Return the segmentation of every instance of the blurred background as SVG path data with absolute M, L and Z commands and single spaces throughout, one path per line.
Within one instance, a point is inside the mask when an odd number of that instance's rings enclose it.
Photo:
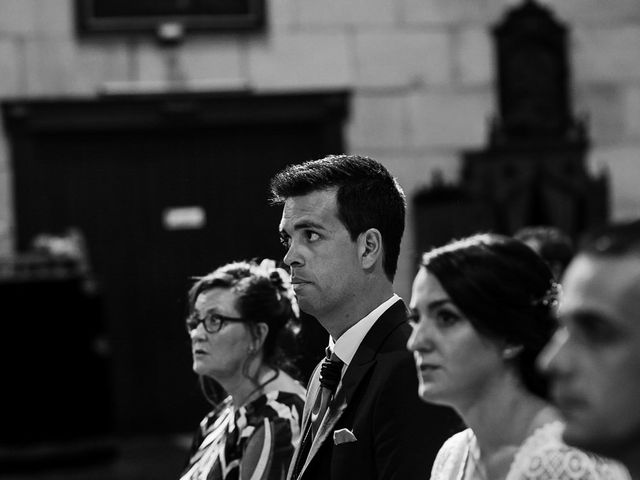
M 4 478 L 176 479 L 184 461 L 191 434 L 207 409 L 191 367 L 189 344 L 183 325 L 186 295 L 191 279 L 233 259 L 283 256 L 276 232 L 281 210 L 267 204 L 270 175 L 289 164 L 341 152 L 368 155 L 382 162 L 397 177 L 408 198 L 408 215 L 395 290 L 407 300 L 420 251 L 483 229 L 510 234 L 527 225 L 554 224 L 574 238 L 608 219 L 636 218 L 640 210 L 640 8 L 638 0 L 323 0 L 139 0 L 3 0 L 0 4 L 0 297 L 7 312 L 2 323 L 0 368 L 4 382 L 0 413 L 0 475 Z M 309 317 L 299 366 L 306 376 L 326 340 Z

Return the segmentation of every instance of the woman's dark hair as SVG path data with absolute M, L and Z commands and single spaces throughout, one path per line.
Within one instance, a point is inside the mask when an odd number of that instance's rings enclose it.
M 437 278 L 453 302 L 465 315 L 477 331 L 482 335 L 521 349 L 513 361 L 524 385 L 533 393 L 547 399 L 548 382 L 535 368 L 536 357 L 551 338 L 556 328 L 555 308 L 557 301 L 558 287 L 550 270 L 540 256 L 519 240 L 496 234 L 480 234 L 448 244 L 424 254 L 422 265 Z
M 296 377 L 298 372 L 291 358 L 284 353 L 283 345 L 293 345 L 299 330 L 298 324 L 299 314 L 295 297 L 290 285 L 287 272 L 280 268 L 270 267 L 251 261 L 237 261 L 222 266 L 195 281 L 188 293 L 188 315 L 194 313 L 196 299 L 202 293 L 215 288 L 229 289 L 237 294 L 236 308 L 248 327 L 251 334 L 256 339 L 258 335 L 258 323 L 265 323 L 268 327 L 268 332 L 262 347 L 263 362 L 275 370 L 283 370 Z M 206 397 L 213 397 L 216 404 L 219 396 L 218 388 L 212 387 L 208 378 L 201 378 Z M 248 364 L 248 360 L 245 364 L 245 376 Z M 253 380 L 257 388 L 261 386 Z

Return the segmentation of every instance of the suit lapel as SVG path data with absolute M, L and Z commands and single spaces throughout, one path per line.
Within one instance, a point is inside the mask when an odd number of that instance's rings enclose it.
M 402 301 L 398 301 L 383 313 L 363 339 L 346 371 L 339 389 L 330 404 L 325 417 L 310 448 L 303 466 L 299 474 L 300 478 L 325 441 L 334 441 L 327 438 L 335 427 L 361 382 L 365 378 L 368 371 L 375 363 L 377 353 L 384 339 L 400 324 L 406 322 L 406 307 Z M 313 395 L 308 395 L 308 399 L 315 402 L 316 396 L 320 394 L 319 381 L 319 369 L 317 368 L 309 385 L 310 391 Z M 310 428 L 311 420 L 311 412 L 314 403 L 311 403 L 308 407 L 305 403 L 305 415 L 303 415 L 303 435 Z M 297 453 L 292 464 L 295 466 L 300 449 L 297 449 Z
M 318 395 L 320 394 L 320 385 L 319 380 L 321 363 L 319 363 L 314 370 L 311 376 L 311 379 L 308 384 L 307 389 L 307 394 L 303 410 L 302 427 L 303 431 L 307 427 L 311 425 L 311 414 Z
M 337 423 L 347 407 L 350 399 L 357 388 L 360 382 L 365 376 L 367 371 L 376 363 L 372 360 L 365 365 L 355 365 L 353 369 L 350 364 L 345 375 L 345 380 L 348 374 L 351 381 L 342 385 L 329 405 L 326 415 L 319 427 L 318 432 L 312 443 L 306 460 L 300 474 L 301 476 L 307 467 L 321 448 L 325 441 L 330 442 L 334 440 L 331 438 L 327 438 L 334 430 Z
M 305 448 L 305 441 L 311 441 L 307 438 L 311 433 L 311 414 L 313 407 L 320 392 L 319 377 L 320 369 L 318 364 L 311 375 L 311 379 L 308 383 L 307 388 L 307 394 L 304 405 L 301 426 L 301 431 L 300 442 L 298 446 L 295 450 L 292 458 L 290 470 L 287 479 L 294 480 L 300 476 L 301 469 L 298 464 L 306 461 L 299 456 L 304 455 L 308 458 L 309 448 Z

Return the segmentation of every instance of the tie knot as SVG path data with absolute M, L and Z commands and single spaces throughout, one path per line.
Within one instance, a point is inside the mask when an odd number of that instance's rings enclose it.
M 330 354 L 330 350 L 327 349 L 327 356 L 322 363 L 320 373 L 320 383 L 322 387 L 326 388 L 334 393 L 336 389 L 341 377 L 343 363 L 335 353 Z

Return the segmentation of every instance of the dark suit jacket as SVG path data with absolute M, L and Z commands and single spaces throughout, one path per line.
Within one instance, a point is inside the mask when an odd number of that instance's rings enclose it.
M 344 375 L 341 388 L 337 391 L 318 433 L 306 454 L 300 450 L 310 430 L 310 411 L 319 392 L 319 367 L 315 370 L 310 381 L 302 421 L 302 439 L 294 455 L 288 476 L 290 480 L 332 479 L 339 480 L 384 479 L 428 479 L 435 456 L 443 442 L 463 426 L 451 409 L 424 404 L 418 397 L 418 382 L 413 356 L 405 347 L 412 328 L 407 324 L 407 312 L 403 302 L 398 300 L 378 319 L 362 341 Z M 341 429 L 349 429 L 358 440 L 334 445 L 333 433 Z

